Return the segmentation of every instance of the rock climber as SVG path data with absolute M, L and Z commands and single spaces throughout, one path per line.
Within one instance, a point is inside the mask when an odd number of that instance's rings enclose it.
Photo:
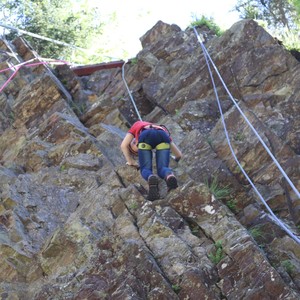
M 177 179 L 169 166 L 171 151 L 177 163 L 181 159 L 182 153 L 172 140 L 165 126 L 159 125 L 144 121 L 137 121 L 131 127 L 124 138 L 121 144 L 121 150 L 125 157 L 127 162 L 126 164 L 140 169 L 141 175 L 148 183 L 149 187 L 148 198 L 149 201 L 153 201 L 159 199 L 158 180 L 158 176 L 165 180 L 169 191 L 178 187 Z M 157 176 L 153 173 L 152 164 L 153 150 L 156 150 L 156 160 Z M 139 164 L 135 161 L 131 154 L 132 153 L 138 154 L 138 160 Z

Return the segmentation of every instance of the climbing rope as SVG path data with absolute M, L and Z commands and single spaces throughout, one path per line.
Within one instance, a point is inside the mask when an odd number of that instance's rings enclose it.
M 19 34 L 19 33 L 28 35 L 33 37 L 51 42 L 57 44 L 69 47 L 75 49 L 77 49 L 83 51 L 87 51 L 89 50 L 79 47 L 63 42 L 46 37 L 33 33 L 23 30 L 17 28 L 12 26 L 1 23 L 0 22 L 0 26 L 10 30 L 15 31 Z
M 87 52 L 88 50 L 66 43 L 49 38 L 36 34 L 7 25 L 0 23 L 1 27 L 15 31 L 18 33 L 24 34 L 40 39 L 48 41 L 54 43 L 70 47 L 74 49 L 76 49 Z M 124 70 L 126 62 L 122 65 L 122 78 L 123 80 L 129 96 L 133 105 L 137 115 L 140 121 L 142 121 L 142 119 L 139 112 L 134 99 L 125 79 L 125 72 Z M 19 70 L 19 67 L 15 66 L 15 71 L 3 86 L 0 90 L 0 92 L 4 89 L 6 85 L 10 82 Z M 37 64 L 43 64 L 43 62 L 46 59 L 42 59 L 38 57 L 35 58 L 41 61 Z M 22 68 L 22 66 L 28 62 L 21 64 L 20 64 Z
M 256 130 L 243 112 L 233 97 L 228 89 L 216 67 L 203 43 L 200 37 L 195 28 L 194 29 L 194 30 L 197 36 L 198 40 L 199 41 L 205 56 L 206 61 L 208 57 L 210 61 L 223 85 L 223 86 L 240 113 L 243 117 L 246 122 L 252 130 L 259 140 L 276 165 L 291 187 L 299 199 L 300 199 L 300 193 L 290 179 L 281 166 L 270 150 L 260 136 Z
M 55 64 L 57 65 L 68 64 L 70 63 L 61 60 L 47 59 L 43 58 L 43 61 L 33 62 L 36 60 L 38 60 L 38 58 L 34 58 L 24 62 L 20 63 L 16 65 L 0 70 L 0 73 L 12 70 L 13 72 L 10 76 L 4 83 L 0 88 L 0 94 L 3 90 L 15 76 L 19 70 L 23 67 L 33 67 L 39 65 L 44 65 Z
M 299 197 L 299 193 L 283 170 L 277 161 L 263 141 L 259 135 L 250 122 L 241 110 L 236 102 L 233 98 L 217 69 L 208 52 L 202 41 L 202 40 L 194 26 L 193 29 L 195 33 L 203 51 L 206 62 L 211 80 L 213 85 L 214 92 L 217 100 L 218 106 L 221 116 L 222 123 L 227 141 L 232 154 L 236 162 L 240 168 L 242 172 L 252 187 L 262 202 L 271 215 L 274 221 L 292 238 L 300 245 L 300 239 L 279 219 L 273 212 L 248 175 L 240 163 L 236 155 L 235 154 L 231 144 L 226 125 L 223 113 L 215 83 L 210 66 L 210 62 L 212 64 L 216 72 L 231 99 L 239 111 L 250 127 L 254 132 L 264 146 L 267 150 L 274 162 L 276 161 L 276 165 L 280 167 L 279 169 L 284 176 L 291 185 L 293 189 Z
M 17 61 L 20 63 L 20 61 L 17 55 L 13 50 L 10 44 L 7 40 L 5 36 L 5 34 L 6 28 L 4 28 L 3 32 L 3 36 L 2 38 L 5 43 L 6 47 L 10 50 L 11 54 L 16 60 Z
M 125 77 L 125 73 L 124 68 L 125 68 L 126 60 L 122 66 L 122 78 L 125 86 L 127 90 L 128 94 L 135 109 L 137 115 L 140 121 L 142 121 L 142 119 L 139 112 L 134 99 L 130 90 L 127 84 Z

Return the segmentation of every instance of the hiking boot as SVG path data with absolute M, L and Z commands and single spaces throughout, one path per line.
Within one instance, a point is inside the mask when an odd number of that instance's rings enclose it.
M 149 188 L 149 192 L 148 195 L 147 200 L 152 201 L 159 199 L 160 195 L 159 196 L 158 183 L 158 177 L 155 175 L 150 175 L 148 179 Z
M 166 177 L 166 181 L 168 189 L 168 192 L 173 189 L 176 189 L 178 186 L 176 177 L 172 174 L 171 174 Z

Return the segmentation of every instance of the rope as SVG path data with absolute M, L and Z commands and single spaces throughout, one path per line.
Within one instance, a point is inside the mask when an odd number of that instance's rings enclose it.
M 5 44 L 11 52 L 12 56 L 20 63 L 20 61 L 17 55 L 13 50 L 10 44 L 7 40 L 5 36 L 5 30 L 6 30 L 4 27 L 3 36 L 2 38 L 5 43 Z
M 209 72 L 210 77 L 212 81 L 214 92 L 217 100 L 218 106 L 221 116 L 222 123 L 227 141 L 232 154 L 236 162 L 240 168 L 242 172 L 262 202 L 273 218 L 274 221 L 292 238 L 300 245 L 300 239 L 292 232 L 287 227 L 273 212 L 266 202 L 265 200 L 258 190 L 241 165 L 236 155 L 235 154 L 231 144 L 226 125 L 223 113 L 215 83 L 213 77 L 208 58 L 216 71 L 224 86 L 226 86 L 219 73 L 217 69 L 209 55 L 199 35 L 194 26 L 193 28 L 195 33 L 203 51 L 206 62 Z M 237 107 L 237 103 L 234 100 L 227 88 L 226 89 L 227 93 L 228 93 Z M 250 123 L 244 114 L 242 114 L 248 124 Z M 255 130 L 251 124 L 250 129 Z M 240 113 L 242 111 L 239 109 Z M 257 135 L 259 134 L 255 131 Z
M 83 51 L 87 51 L 89 50 L 79 47 L 63 42 L 49 38 L 45 37 L 41 35 L 36 34 L 23 30 L 17 28 L 12 26 L 7 25 L 0 23 L 0 26 L 17 32 L 18 33 L 26 34 L 27 35 L 44 40 L 52 42 L 56 44 L 57 44 L 69 47 Z
M 125 74 L 124 69 L 126 62 L 124 62 L 124 64 L 122 66 L 122 77 L 127 90 L 132 103 L 135 109 L 137 115 L 140 121 L 142 121 L 142 119 L 139 113 L 138 109 L 130 91 L 126 81 L 125 78 Z
M 85 52 L 90 55 L 99 55 L 99 53 L 92 51 L 89 49 L 87 49 L 76 46 L 63 42 L 50 38 L 37 34 L 33 33 L 23 30 L 17 28 L 9 25 L 7 25 L 0 23 L 0 26 L 17 32 L 18 33 L 24 34 L 27 35 L 40 39 L 55 43 L 61 45 L 73 48 L 74 49 L 79 50 Z M 120 58 L 113 57 L 111 56 L 103 55 L 100 57 L 104 57 L 109 59 L 109 61 L 116 60 L 120 60 Z M 7 45 L 17 60 L 20 62 L 18 58 L 17 58 L 9 45 L 10 44 Z M 1 38 L 5 40 L 5 36 Z
M 37 60 L 37 58 L 35 58 L 25 62 L 0 70 L 0 73 L 10 70 L 13 70 L 13 72 L 11 75 L 4 83 L 1 87 L 0 90 L 0 94 L 3 90 L 15 76 L 20 69 L 25 66 L 26 67 L 31 67 L 43 64 L 43 65 L 54 64 L 68 64 L 67 62 L 60 60 L 46 59 L 42 59 L 45 61 L 41 61 L 33 63 L 33 61 Z
M 127 90 L 130 97 L 132 103 L 135 109 L 137 115 L 140 121 L 142 121 L 142 119 L 140 115 L 134 99 L 125 79 L 125 74 L 124 69 L 126 62 L 124 62 L 124 64 L 122 66 L 122 77 Z M 174 160 L 176 161 L 176 157 L 175 156 L 170 154 L 170 157 Z
M 237 108 L 247 123 L 259 140 L 276 165 L 291 187 L 299 199 L 300 199 L 300 193 L 290 179 L 272 153 L 260 136 L 246 116 L 238 105 L 236 101 L 235 101 L 227 87 L 222 78 L 210 56 L 201 40 L 201 39 L 194 27 L 194 31 L 197 33 L 197 37 L 205 54 L 209 59 L 214 68 L 226 91 Z
M 14 70 L 12 74 L 6 81 L 2 86 L 0 89 L 0 94 L 3 90 L 15 76 L 21 67 L 31 67 L 43 64 L 44 65 L 48 65 L 49 63 L 58 65 L 61 64 L 69 64 L 68 62 L 61 60 L 48 59 L 36 57 L 36 58 L 18 64 L 1 70 L 0 69 L 0 73 L 10 70 Z M 131 91 L 130 91 L 125 79 L 124 68 L 124 67 L 126 63 L 125 61 L 122 67 L 122 77 L 127 90 L 133 105 L 140 121 L 142 121 L 142 119 L 140 115 L 134 99 L 132 96 Z M 36 60 L 40 60 L 37 62 L 32 62 Z

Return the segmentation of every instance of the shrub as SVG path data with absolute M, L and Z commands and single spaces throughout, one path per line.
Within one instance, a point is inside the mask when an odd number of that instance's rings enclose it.
M 206 179 L 206 184 L 212 194 L 218 199 L 222 199 L 230 195 L 231 191 L 231 190 L 228 185 L 223 187 L 219 184 L 218 179 L 216 176 L 213 176 L 213 178 L 210 182 L 207 180 Z
M 179 285 L 175 284 L 171 286 L 173 287 L 172 288 L 175 293 L 178 294 L 181 289 L 181 287 Z
M 290 274 L 295 270 L 295 267 L 290 260 L 285 260 L 281 262 L 281 264 L 289 275 Z
M 196 16 L 195 21 L 191 22 L 191 25 L 192 27 L 197 26 L 205 26 L 207 27 L 214 32 L 217 36 L 221 36 L 223 33 L 223 32 L 218 25 L 214 22 L 213 18 L 208 18 L 202 15 L 200 19 L 199 20 Z
M 208 256 L 211 261 L 215 264 L 218 264 L 224 257 L 223 249 L 222 245 L 222 241 L 217 241 L 215 244 L 215 249 L 214 253 L 210 253 Z
M 263 237 L 263 233 L 261 229 L 256 227 L 253 228 L 249 230 L 251 231 L 249 231 L 252 237 L 255 239 L 262 237 Z
M 236 206 L 237 204 L 235 200 L 231 199 L 227 201 L 226 204 L 229 209 L 233 212 L 236 212 Z

